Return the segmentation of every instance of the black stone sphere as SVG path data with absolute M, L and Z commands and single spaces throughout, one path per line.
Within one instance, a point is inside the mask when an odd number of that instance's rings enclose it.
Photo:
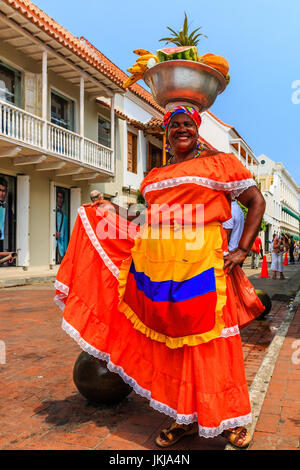
M 272 302 L 270 297 L 265 291 L 261 290 L 255 290 L 256 293 L 263 305 L 264 305 L 265 309 L 260 316 L 255 319 L 260 320 L 264 318 L 270 311 L 272 306 Z
M 92 356 L 85 352 L 82 352 L 78 357 L 75 363 L 73 371 L 73 380 L 78 390 L 89 402 L 99 404 L 116 404 L 122 400 L 131 393 L 132 389 L 128 384 L 126 384 L 118 374 L 109 371 L 105 362 Z

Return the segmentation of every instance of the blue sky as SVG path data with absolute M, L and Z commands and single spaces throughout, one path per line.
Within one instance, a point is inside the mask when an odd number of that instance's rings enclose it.
M 124 71 L 134 63 L 136 58 L 132 51 L 137 48 L 144 48 L 153 52 L 165 46 L 159 39 L 168 35 L 167 25 L 178 31 L 181 28 L 186 10 L 192 29 L 202 26 L 201 32 L 209 36 L 198 43 L 198 52 L 202 54 L 210 52 L 226 57 L 230 66 L 231 82 L 227 89 L 217 100 L 211 109 L 213 113 L 226 123 L 234 126 L 258 157 L 262 152 L 273 160 L 282 162 L 298 184 L 300 184 L 300 154 L 299 150 L 300 118 L 300 3 L 296 0 L 209 0 L 171 0 L 146 2 L 134 0 L 129 1 L 75 0 L 32 0 L 44 11 L 77 37 L 84 36 Z

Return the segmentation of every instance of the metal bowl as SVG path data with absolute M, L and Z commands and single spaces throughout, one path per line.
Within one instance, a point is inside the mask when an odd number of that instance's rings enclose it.
M 227 85 L 226 79 L 221 73 L 209 66 L 201 63 L 187 60 L 173 60 L 159 63 L 147 70 L 144 75 L 144 80 L 151 90 L 154 99 L 160 106 L 165 107 L 168 103 L 181 102 L 186 102 L 197 106 L 200 112 L 202 112 L 209 108 L 214 102 L 218 94 L 222 93 Z

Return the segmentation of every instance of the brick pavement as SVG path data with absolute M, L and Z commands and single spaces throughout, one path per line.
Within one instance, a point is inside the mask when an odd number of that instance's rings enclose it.
M 53 302 L 53 288 L 32 286 L 31 288 L 13 288 L 0 290 L 0 309 L 1 313 L 0 338 L 6 345 L 6 364 L 0 365 L 2 388 L 0 399 L 0 449 L 10 450 L 21 449 L 65 450 L 74 449 L 125 450 L 156 449 L 154 439 L 160 429 L 171 422 L 170 418 L 150 408 L 146 400 L 133 393 L 119 404 L 113 407 L 91 405 L 78 392 L 73 382 L 72 376 L 74 363 L 82 349 L 61 330 L 61 312 Z M 274 371 L 272 382 L 273 404 L 280 413 L 280 422 L 273 433 L 260 419 L 252 448 L 265 444 L 264 433 L 268 432 L 269 445 L 275 445 L 276 432 L 285 432 L 287 441 L 277 445 L 290 445 L 297 448 L 293 433 L 291 443 L 288 438 L 300 422 L 295 422 L 295 413 L 292 406 L 288 406 L 289 399 L 293 399 L 293 407 L 297 406 L 296 397 L 292 398 L 295 382 L 289 375 L 285 377 L 285 398 L 280 398 L 280 411 L 274 397 L 283 391 L 282 376 L 278 376 L 283 369 L 287 375 L 286 365 L 291 357 L 291 344 L 284 344 L 284 354 L 278 362 L 279 372 Z M 273 307 L 266 320 L 254 322 L 241 332 L 247 380 L 250 385 L 263 359 L 268 346 L 276 333 L 276 329 L 286 314 L 287 308 L 285 302 L 273 301 Z M 193 436 L 179 442 L 171 449 L 198 450 L 223 450 L 227 441 L 221 437 L 206 439 Z M 299 321 L 291 326 L 291 335 L 287 340 L 293 341 L 296 333 L 299 332 Z M 269 426 L 273 423 L 270 408 L 263 409 L 263 415 L 267 415 Z M 270 400 L 267 395 L 266 405 L 272 406 Z M 294 417 L 288 417 L 290 412 Z
M 251 450 L 299 450 L 300 444 L 300 307 L 298 307 L 296 314 L 290 326 L 279 355 L 267 392 L 256 427 L 251 448 Z

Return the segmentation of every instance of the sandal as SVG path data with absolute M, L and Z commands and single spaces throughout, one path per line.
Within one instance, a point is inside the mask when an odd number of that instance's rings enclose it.
M 156 444 L 161 447 L 167 447 L 172 445 L 179 441 L 182 437 L 195 434 L 198 432 L 198 428 L 197 423 L 193 423 L 188 425 L 179 424 L 175 422 L 170 425 L 167 429 L 163 429 L 160 434 L 156 439 Z
M 244 427 L 238 427 L 233 429 L 228 429 L 224 431 L 223 430 L 222 436 L 226 438 L 230 444 L 234 446 L 239 448 L 243 448 L 248 447 L 252 439 L 251 435 L 248 430 Z

